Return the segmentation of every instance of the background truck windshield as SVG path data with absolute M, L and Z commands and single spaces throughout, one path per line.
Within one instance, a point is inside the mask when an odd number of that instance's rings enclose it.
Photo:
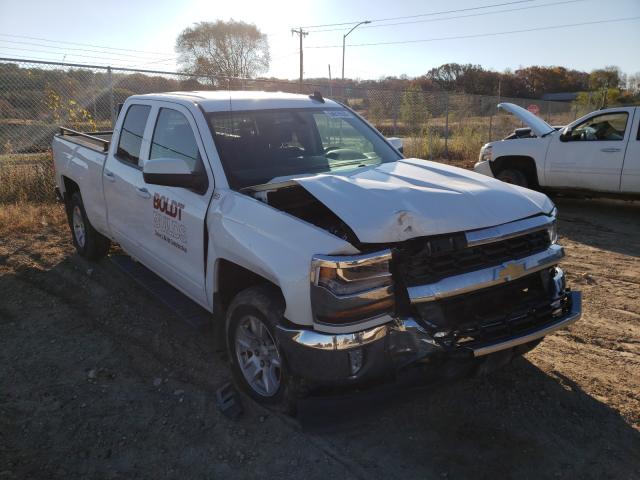
M 208 118 L 216 146 L 231 187 L 235 189 L 266 183 L 276 177 L 336 171 L 396 161 L 402 157 L 372 129 L 354 114 L 344 109 L 288 109 L 276 110 L 221 112 L 209 114 Z

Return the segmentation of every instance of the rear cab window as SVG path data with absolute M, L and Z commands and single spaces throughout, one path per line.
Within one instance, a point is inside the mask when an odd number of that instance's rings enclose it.
M 128 108 L 121 130 L 116 153 L 116 158 L 123 162 L 132 166 L 138 167 L 143 137 L 144 132 L 151 108 L 150 106 L 134 104 Z

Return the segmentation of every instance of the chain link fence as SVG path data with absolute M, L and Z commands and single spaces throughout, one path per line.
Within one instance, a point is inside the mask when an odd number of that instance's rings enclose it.
M 496 105 L 502 101 L 537 110 L 537 114 L 553 125 L 564 125 L 595 109 L 596 105 L 535 100 L 461 94 L 441 91 L 427 92 L 415 89 L 400 91 L 348 86 L 341 86 L 339 82 L 318 84 L 279 80 L 202 77 L 181 73 L 0 58 L 0 201 L 18 201 L 32 199 L 50 199 L 53 190 L 50 178 L 51 168 L 50 142 L 59 125 L 83 131 L 110 130 L 115 120 L 117 106 L 131 95 L 186 90 L 261 90 L 311 94 L 318 90 L 323 96 L 341 100 L 366 118 L 387 136 L 398 136 L 404 138 L 406 156 L 455 162 L 469 167 L 475 160 L 482 144 L 505 136 L 515 128 L 522 126 L 513 116 L 498 112 Z M 29 189 L 16 189 L 14 184 L 20 180 L 29 184 Z

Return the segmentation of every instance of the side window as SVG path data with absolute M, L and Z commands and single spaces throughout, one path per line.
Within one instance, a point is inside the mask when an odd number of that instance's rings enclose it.
M 192 129 L 186 117 L 178 111 L 161 107 L 156 123 L 152 139 L 150 154 L 149 159 L 160 158 L 180 158 L 185 160 L 190 166 L 192 171 L 196 171 L 200 161 L 200 155 L 197 143 Z
M 610 141 L 623 140 L 626 128 L 628 117 L 628 113 L 624 112 L 614 112 L 595 116 L 576 126 L 571 132 L 571 141 Z
M 139 160 L 142 141 L 144 131 L 150 111 L 150 106 L 142 105 L 132 105 L 128 109 L 122 126 L 117 150 L 116 154 L 119 159 L 123 161 L 137 166 Z

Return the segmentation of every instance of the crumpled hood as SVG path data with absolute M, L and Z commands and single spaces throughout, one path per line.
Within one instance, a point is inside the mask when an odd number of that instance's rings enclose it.
M 401 241 L 415 237 L 451 233 L 494 226 L 542 213 L 549 213 L 554 205 L 544 194 L 505 183 L 478 173 L 434 162 L 417 159 L 403 159 L 396 162 L 382 164 L 374 168 L 362 168 L 342 174 L 337 173 L 300 177 L 292 179 L 323 203 L 345 222 L 363 243 L 387 243 Z

